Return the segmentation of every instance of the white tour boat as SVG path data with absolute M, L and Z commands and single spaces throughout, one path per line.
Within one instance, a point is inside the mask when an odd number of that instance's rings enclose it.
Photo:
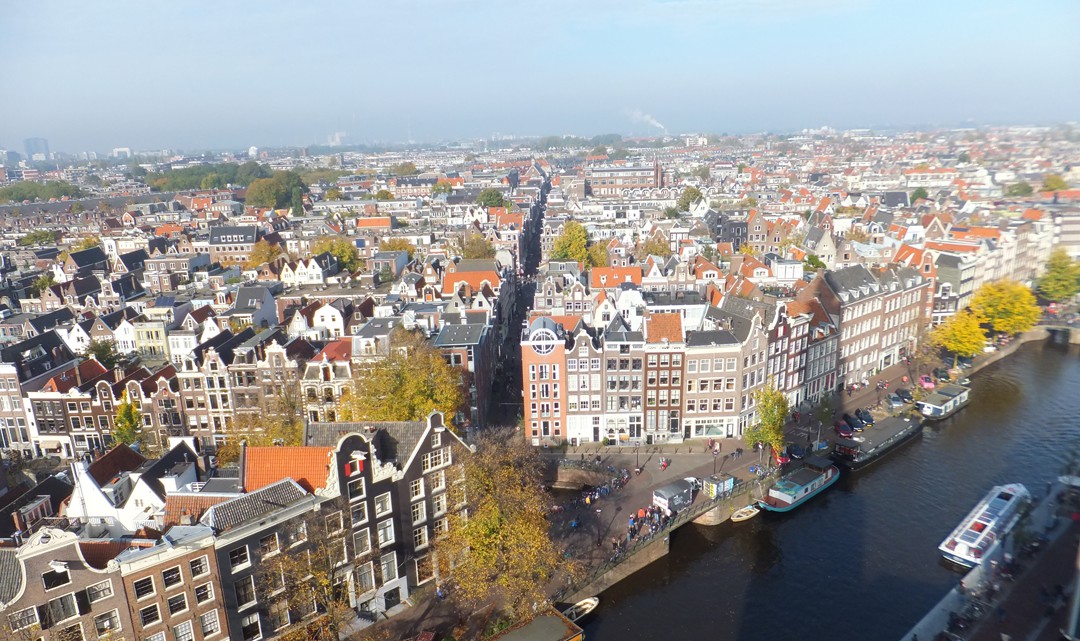
M 1031 502 L 1031 495 L 1024 485 L 1016 483 L 994 487 L 940 545 L 939 549 L 946 559 L 964 567 L 974 567 L 980 564 L 984 558 L 990 555 L 994 548 L 1015 525 Z

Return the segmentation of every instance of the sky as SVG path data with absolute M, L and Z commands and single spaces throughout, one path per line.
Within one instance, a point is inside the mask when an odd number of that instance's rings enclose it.
M 784 132 L 810 127 L 926 127 L 971 124 L 1046 124 L 1080 119 L 1080 3 L 1076 0 L 673 0 L 407 0 L 305 1 L 187 0 L 180 2 L 54 0 L 0 3 L 0 88 L 0 147 L 21 151 L 25 137 L 47 137 L 52 151 L 107 151 L 117 146 L 135 149 L 225 149 L 322 144 L 335 132 L 344 132 L 349 143 L 456 140 L 503 135 L 594 134 L 654 135 L 666 131 L 715 133 Z

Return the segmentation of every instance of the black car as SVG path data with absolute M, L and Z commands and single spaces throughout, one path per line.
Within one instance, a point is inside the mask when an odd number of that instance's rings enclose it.
M 874 420 L 872 415 L 866 408 L 860 408 L 855 411 L 855 416 L 864 422 L 868 427 L 874 425 Z
M 900 388 L 895 391 L 895 393 L 898 397 L 906 403 L 913 403 L 914 399 L 911 391 L 905 388 Z
M 935 378 L 941 381 L 945 381 L 947 382 L 951 380 L 951 378 L 948 370 L 944 368 L 935 368 L 932 373 Z
M 842 417 L 843 421 L 855 432 L 862 432 L 865 428 L 864 422 L 848 413 L 844 413 Z
M 805 456 L 805 450 L 801 445 L 797 444 L 793 444 L 788 447 L 788 453 L 791 458 L 802 460 Z

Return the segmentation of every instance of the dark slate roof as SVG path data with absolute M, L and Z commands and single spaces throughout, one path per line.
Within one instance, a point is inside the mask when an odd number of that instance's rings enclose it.
M 478 324 L 462 324 L 460 325 L 448 325 L 444 326 L 434 341 L 436 347 L 467 345 L 478 345 L 482 338 L 485 330 L 487 326 Z
M 386 318 L 374 318 L 365 323 L 354 335 L 361 338 L 372 338 L 389 335 L 393 328 L 401 323 L 401 318 L 395 317 L 388 317 Z
M 145 262 L 149 257 L 145 249 L 138 249 L 118 256 L 119 261 L 130 271 L 142 268 Z
M 244 524 L 276 511 L 293 505 L 303 500 L 309 495 L 301 486 L 291 479 L 287 478 L 253 492 L 219 504 L 208 509 L 201 519 L 202 523 L 211 527 L 218 533 Z
M 71 496 L 74 488 L 68 480 L 51 474 L 33 487 L 9 502 L 0 506 L 0 534 L 0 538 L 9 538 L 15 533 L 15 523 L 11 515 L 17 510 L 25 506 L 40 496 L 49 496 L 51 507 L 54 515 L 59 514 L 61 504 Z M 0 570 L 0 578 L 4 572 Z M 0 597 L 0 603 L 4 599 Z
M 142 474 L 138 480 L 146 482 L 147 486 L 160 498 L 164 501 L 166 493 L 160 479 L 163 476 L 178 464 L 187 463 L 195 464 L 198 460 L 197 455 L 185 442 L 181 442 L 159 459 L 151 464 Z
M 67 307 L 62 308 L 49 312 L 40 315 L 30 319 L 28 323 L 37 333 L 42 334 L 58 326 L 66 324 L 74 320 L 76 315 Z
M 903 191 L 886 191 L 883 195 L 882 202 L 884 206 L 891 208 L 906 207 L 910 205 L 908 192 Z
M 386 422 L 372 423 L 378 429 L 375 438 L 377 456 L 384 461 L 397 461 L 402 467 L 419 443 L 427 427 L 427 423 L 423 421 L 415 422 Z
M 657 305 L 667 306 L 672 305 L 698 305 L 706 302 L 700 292 L 692 290 L 672 292 L 668 291 L 652 292 L 642 292 L 642 298 L 650 307 Z
M 254 226 L 216 226 L 211 228 L 210 232 L 209 243 L 215 245 L 233 243 L 255 243 L 258 237 L 258 227 Z M 223 240 L 224 237 L 240 236 L 242 240 Z
M 266 287 L 252 286 L 247 287 L 242 287 L 238 289 L 233 308 L 239 310 L 253 310 L 257 308 L 257 305 L 263 301 L 269 291 Z
M 365 439 L 369 438 L 369 428 L 373 423 L 357 422 L 307 422 L 304 428 L 304 445 L 323 447 L 336 447 L 341 438 L 349 434 L 362 434 Z
M 686 337 L 686 347 L 693 347 L 714 346 L 732 344 L 739 344 L 740 341 L 731 332 L 724 330 L 716 330 L 712 331 L 699 331 L 687 332 Z
M 99 263 L 107 262 L 107 256 L 101 247 L 91 247 L 91 248 L 69 254 L 69 256 L 76 266 L 81 267 L 91 267 Z
M 75 358 L 71 351 L 55 331 L 49 331 L 8 346 L 0 350 L 0 361 L 14 364 L 17 369 L 20 381 L 25 381 L 48 371 Z
M 817 249 L 818 244 L 821 242 L 826 231 L 819 227 L 811 227 L 808 231 L 803 244 L 810 250 Z
M 866 296 L 874 295 L 879 292 L 873 291 L 876 286 L 880 292 L 879 283 L 872 273 L 864 265 L 856 265 L 825 273 L 826 282 L 836 294 L 847 293 L 857 299 L 863 297 L 862 288 L 867 288 Z
M 0 548 L 0 603 L 5 605 L 11 603 L 21 590 L 23 579 L 22 569 L 17 557 L 18 550 L 14 548 Z

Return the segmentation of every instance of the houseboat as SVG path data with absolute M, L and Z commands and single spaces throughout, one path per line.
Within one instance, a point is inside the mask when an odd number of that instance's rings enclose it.
M 782 476 L 758 505 L 765 510 L 775 512 L 787 512 L 802 504 L 834 483 L 839 477 L 839 469 L 829 461 L 816 455 L 812 455 L 804 459 L 802 466 Z
M 991 555 L 995 547 L 1015 525 L 1031 503 L 1031 494 L 1022 484 L 1008 484 L 994 487 L 940 545 L 939 549 L 946 559 L 961 566 L 970 568 L 979 565 L 983 559 Z
M 948 418 L 967 405 L 969 400 L 970 388 L 954 384 L 944 384 L 915 404 L 927 421 L 939 421 Z
M 875 427 L 862 433 L 857 440 L 840 438 L 835 441 L 830 457 L 838 465 L 853 471 L 863 468 L 878 460 L 888 453 L 921 433 L 924 422 L 907 417 L 888 417 L 875 424 Z

